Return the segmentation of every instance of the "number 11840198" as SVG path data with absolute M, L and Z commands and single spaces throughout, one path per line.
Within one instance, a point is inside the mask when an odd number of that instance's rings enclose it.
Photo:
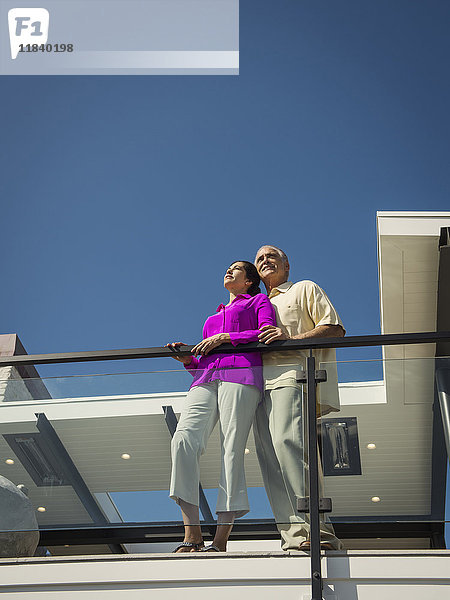
M 74 49 L 73 44 L 59 43 L 52 44 L 48 43 L 49 44 L 19 44 L 19 52 L 73 52 Z

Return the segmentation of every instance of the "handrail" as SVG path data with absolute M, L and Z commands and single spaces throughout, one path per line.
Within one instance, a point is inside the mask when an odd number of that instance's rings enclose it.
M 333 338 L 310 338 L 302 340 L 286 340 L 273 342 L 269 345 L 259 343 L 239 344 L 239 353 L 246 352 L 259 352 L 263 353 L 275 351 L 280 352 L 296 350 L 303 350 L 329 348 L 342 348 L 372 346 L 385 346 L 409 344 L 430 343 L 450 341 L 450 331 L 443 332 L 430 332 L 370 335 Z M 47 364 L 134 359 L 174 357 L 174 351 L 166 347 L 151 347 L 143 348 L 72 352 L 62 353 L 7 356 L 0 357 L 0 367 L 6 366 Z M 224 344 L 214 349 L 214 353 L 231 354 L 237 352 L 236 347 L 231 344 Z M 178 356 L 189 356 L 193 347 L 189 345 L 176 352 Z

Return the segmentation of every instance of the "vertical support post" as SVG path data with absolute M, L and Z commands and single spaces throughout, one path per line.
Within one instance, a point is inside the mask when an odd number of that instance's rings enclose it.
M 445 520 L 446 476 L 448 462 L 447 458 L 450 459 L 450 358 L 450 341 L 441 342 L 436 343 L 435 376 L 436 390 L 433 408 L 432 468 L 432 479 L 431 510 L 433 519 L 441 531 L 441 535 L 431 535 L 432 548 L 445 548 L 445 540 L 442 534 L 445 529 Z M 450 301 L 450 227 L 441 227 L 439 245 L 438 285 L 437 302 L 436 327 L 437 332 L 450 330 L 450 316 L 448 308 Z M 445 446 L 447 450 L 447 457 L 445 456 Z
M 306 381 L 307 389 L 307 415 L 309 478 L 309 499 L 310 533 L 311 581 L 312 589 L 312 600 L 322 600 L 322 594 L 323 586 L 321 570 L 320 527 L 319 500 L 319 468 L 317 446 L 317 424 L 315 359 L 310 351 L 310 355 L 307 359 Z
M 450 316 L 448 308 L 450 301 L 450 227 L 442 227 L 440 232 L 439 249 L 438 287 L 437 306 L 437 331 L 447 331 L 450 327 Z M 449 361 L 446 357 L 450 356 L 450 342 L 441 342 L 436 344 L 436 378 L 438 398 L 440 407 L 448 457 L 450 458 L 450 366 Z

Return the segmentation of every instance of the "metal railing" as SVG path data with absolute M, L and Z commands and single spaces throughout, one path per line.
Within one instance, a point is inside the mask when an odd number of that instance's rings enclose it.
M 312 351 L 316 349 L 331 348 L 336 349 L 358 347 L 403 345 L 433 343 L 439 344 L 450 341 L 450 332 L 437 332 L 354 336 L 342 338 L 315 338 L 303 340 L 287 340 L 275 342 L 269 345 L 254 343 L 239 345 L 238 352 L 280 352 L 296 350 L 309 351 L 304 378 L 300 381 L 306 384 L 307 402 L 307 418 L 309 469 L 309 495 L 304 504 L 302 512 L 309 512 L 310 522 L 310 549 L 312 600 L 322 600 L 323 583 L 322 579 L 320 537 L 320 513 L 324 511 L 319 504 L 324 504 L 319 495 L 319 458 L 317 450 L 317 429 L 316 386 L 323 378 L 316 369 L 315 360 Z M 147 348 L 92 351 L 0 357 L 0 367 L 86 362 L 173 357 L 175 351 L 166 347 L 152 347 Z M 441 416 L 448 451 L 450 452 L 450 393 L 442 374 L 437 372 L 436 377 Z M 120 539 L 114 536 L 114 528 L 101 525 L 97 529 L 106 543 L 113 538 L 114 543 L 119 543 Z M 229 343 L 214 349 L 214 353 L 229 354 L 237 352 L 235 347 Z M 185 346 L 176 352 L 178 356 L 189 356 L 193 346 Z
M 423 332 L 417 333 L 352 336 L 341 338 L 311 338 L 303 340 L 286 340 L 273 342 L 269 345 L 258 343 L 239 344 L 239 353 L 257 351 L 263 353 L 275 351 L 308 350 L 326 348 L 340 348 L 399 345 L 410 344 L 437 343 L 450 341 L 450 332 Z M 152 358 L 173 357 L 174 351 L 166 347 L 149 347 L 145 348 L 89 351 L 27 355 L 20 355 L 5 357 L 0 357 L 0 366 L 11 366 L 103 361 Z M 214 349 L 214 353 L 236 353 L 236 347 L 231 344 L 224 344 Z M 194 346 L 187 345 L 176 353 L 181 356 L 189 356 Z

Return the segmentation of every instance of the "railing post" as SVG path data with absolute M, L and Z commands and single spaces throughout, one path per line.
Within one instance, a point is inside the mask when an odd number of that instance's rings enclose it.
M 322 594 L 323 586 L 321 568 L 320 531 L 319 496 L 319 468 L 317 446 L 317 428 L 316 389 L 315 358 L 311 354 L 307 359 L 306 379 L 307 393 L 307 411 L 308 451 L 309 473 L 309 506 L 310 528 L 310 548 L 311 572 L 312 600 L 322 600 Z

